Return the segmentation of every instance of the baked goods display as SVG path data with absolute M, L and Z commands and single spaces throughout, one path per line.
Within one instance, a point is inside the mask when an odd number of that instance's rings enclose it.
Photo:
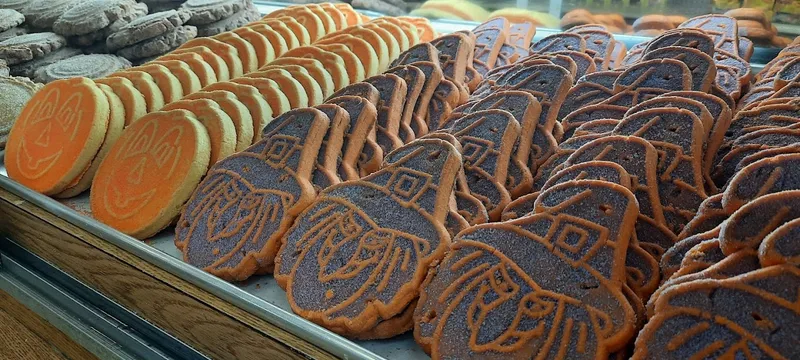
M 766 46 L 785 47 L 792 41 L 785 37 L 778 36 L 777 30 L 770 19 L 762 9 L 754 8 L 739 8 L 730 10 L 724 14 L 737 19 L 740 36 L 748 38 L 758 45 Z
M 692 18 L 630 50 L 604 27 L 583 24 L 533 42 L 536 27 L 527 17 L 494 17 L 472 29 L 439 36 L 427 20 L 411 17 L 364 18 L 346 4 L 295 5 L 211 37 L 192 39 L 141 66 L 112 70 L 94 80 L 85 77 L 57 78 L 29 97 L 9 135 L 5 161 L 10 178 L 52 197 L 71 197 L 88 189 L 93 218 L 133 237 L 144 240 L 175 224 L 174 243 L 185 262 L 230 282 L 272 273 L 294 313 L 352 340 L 386 339 L 411 331 L 416 341 L 432 358 L 674 358 L 744 356 L 797 357 L 800 312 L 796 305 L 800 279 L 794 233 L 800 213 L 792 208 L 799 194 L 800 38 L 787 47 L 756 76 L 749 67 L 753 43 L 741 40 L 737 19 L 719 14 Z M 243 10 L 198 11 L 216 22 Z M 154 16 L 154 24 L 174 23 Z

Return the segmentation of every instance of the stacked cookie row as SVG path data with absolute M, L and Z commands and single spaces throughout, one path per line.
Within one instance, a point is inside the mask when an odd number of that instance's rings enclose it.
M 290 49 L 287 44 L 297 48 L 301 44 L 294 32 L 281 20 L 256 24 L 211 38 L 198 38 L 167 55 L 141 66 L 118 71 L 102 64 L 92 63 L 87 67 L 83 64 L 87 71 L 107 72 L 112 74 L 89 82 L 84 78 L 77 78 L 46 88 L 26 106 L 19 118 L 23 123 L 16 125 L 10 137 L 17 138 L 16 142 L 9 141 L 8 159 L 12 159 L 23 150 L 33 161 L 57 148 L 75 146 L 81 148 L 80 157 L 60 160 L 64 167 L 61 171 L 53 172 L 42 182 L 31 181 L 31 172 L 17 171 L 27 165 L 12 160 L 6 162 L 11 177 L 20 181 L 40 192 L 57 197 L 70 197 L 88 189 L 105 152 L 100 152 L 101 148 L 110 149 L 116 142 L 117 133 L 109 133 L 108 129 L 117 129 L 116 123 L 111 123 L 109 118 L 123 118 L 122 127 L 130 126 L 149 113 L 157 111 L 208 86 L 240 76 L 269 62 Z M 208 128 L 203 131 L 214 136 L 213 150 L 217 159 L 227 156 L 235 150 L 226 144 L 232 131 L 241 130 L 242 134 L 234 134 L 239 151 L 256 140 L 260 130 L 273 116 L 265 97 L 256 87 L 246 85 L 238 86 L 221 85 L 208 90 L 222 90 L 224 92 L 193 97 L 218 99 L 211 102 L 204 101 L 195 109 L 203 114 L 191 117 L 201 119 Z M 51 126 L 41 135 L 42 129 L 34 129 L 39 121 L 31 120 L 37 118 L 50 119 L 55 116 L 55 109 L 74 106 L 75 97 L 96 103 L 81 114 L 89 123 L 104 122 L 106 126 L 92 125 L 93 133 L 84 136 L 106 138 L 102 143 L 84 146 L 80 141 L 64 143 L 64 133 L 50 133 Z M 230 115 L 205 109 L 215 107 L 231 110 Z M 292 20 L 299 34 L 308 34 L 299 22 Z M 92 118 L 93 109 L 108 109 L 114 110 L 111 116 L 107 110 Z M 31 145 L 37 139 L 28 138 L 41 136 L 51 140 Z M 310 42 L 308 35 L 302 37 L 304 46 Z M 74 126 L 81 122 L 70 122 Z M 81 171 L 76 177 L 74 171 Z M 101 91 L 104 96 L 96 96 Z M 74 96 L 61 95 L 75 93 Z
M 746 37 L 759 45 L 768 46 L 785 47 L 792 40 L 779 36 L 776 27 L 772 24 L 770 19 L 762 9 L 752 8 L 737 8 L 725 12 L 725 15 L 736 18 L 740 36 Z

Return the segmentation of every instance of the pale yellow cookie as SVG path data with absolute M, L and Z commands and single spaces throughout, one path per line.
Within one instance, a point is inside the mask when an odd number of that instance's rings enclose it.
M 273 118 L 272 110 L 270 105 L 256 87 L 232 82 L 222 82 L 211 85 L 203 90 L 211 92 L 218 91 L 224 91 L 232 94 L 248 109 L 253 125 L 253 135 L 252 144 L 261 139 L 261 131 Z M 288 99 L 281 93 L 286 108 L 289 108 Z
M 228 81 L 231 77 L 231 72 L 225 60 L 207 47 L 203 46 L 195 46 L 197 47 L 192 47 L 176 49 L 171 53 L 157 59 L 173 59 L 175 54 L 176 55 L 187 53 L 199 55 L 203 60 L 213 71 L 217 81 Z
M 342 57 L 332 52 L 324 50 L 318 47 L 311 45 L 313 46 L 306 46 L 291 50 L 284 55 L 285 57 L 308 58 L 319 60 L 331 76 L 333 80 L 336 92 L 349 84 L 349 76 Z
M 280 91 L 284 93 L 289 100 L 292 109 L 300 108 L 309 106 L 309 100 L 305 90 L 300 82 L 298 81 L 287 71 L 279 69 L 272 69 L 264 71 L 259 71 L 248 74 L 246 77 L 253 78 L 266 78 L 274 81 L 278 84 Z
M 274 48 L 266 36 L 248 27 L 240 27 L 232 31 L 251 44 L 256 53 L 257 63 L 257 68 L 259 68 L 274 60 L 276 56 Z

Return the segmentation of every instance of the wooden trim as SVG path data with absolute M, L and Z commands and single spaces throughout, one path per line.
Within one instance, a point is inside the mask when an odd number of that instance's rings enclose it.
M 302 359 L 306 358 L 331 359 L 335 357 L 319 348 L 129 253 L 59 218 L 5 190 L 0 188 L 0 213 L 5 214 L 0 220 L 0 232 L 7 234 L 17 243 L 79 280 L 206 355 L 216 359 Z
M 9 336 L 15 338 L 8 341 L 18 341 L 23 340 L 24 345 L 35 345 L 31 348 L 9 349 L 4 346 L 3 351 L 8 351 L 21 359 L 31 357 L 31 354 L 38 354 L 37 358 L 48 359 L 53 358 L 52 352 L 57 352 L 54 358 L 78 360 L 98 360 L 93 354 L 72 340 L 65 334 L 35 313 L 4 291 L 0 290 L 0 318 L 0 326 L 8 321 L 8 328 L 0 332 L 0 338 L 6 332 L 10 332 Z M 21 338 L 25 332 L 33 333 L 37 337 Z M 8 345 L 6 341 L 0 341 L 4 345 Z M 48 354 L 39 354 L 40 352 Z

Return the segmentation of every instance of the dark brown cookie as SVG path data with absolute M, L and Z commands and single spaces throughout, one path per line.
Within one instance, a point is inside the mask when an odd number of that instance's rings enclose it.
M 613 36 L 609 31 L 587 29 L 579 31 L 578 34 L 582 36 L 586 42 L 586 52 L 591 51 L 598 70 L 609 70 L 614 46 Z
M 345 132 L 341 148 L 342 157 L 338 159 L 337 173 L 342 180 L 355 180 L 360 179 L 362 164 L 369 164 L 372 160 L 378 163 L 373 165 L 376 169 L 382 160 L 382 150 L 373 139 L 369 139 L 369 134 L 373 132 L 377 118 L 377 111 L 374 105 L 367 99 L 357 96 L 341 96 L 329 100 L 328 103 L 338 105 L 347 112 L 349 123 Z
M 531 214 L 533 211 L 536 199 L 541 192 L 534 192 L 520 197 L 509 203 L 504 209 L 501 217 L 501 221 L 506 221 L 519 218 Z
M 414 115 L 411 115 L 419 120 L 412 121 L 412 123 L 416 123 L 418 121 L 425 122 L 429 105 L 439 84 L 444 78 L 442 70 L 437 61 L 435 62 L 423 62 L 423 61 L 411 63 L 414 66 L 422 71 L 425 77 L 425 81 L 419 96 L 413 108 Z
M 364 80 L 364 82 L 371 84 L 378 90 L 380 97 L 376 106 L 378 113 L 376 128 L 377 142 L 386 154 L 397 148 L 401 147 L 404 143 L 398 134 L 400 126 L 402 111 L 405 105 L 406 87 L 405 81 L 401 78 L 392 74 L 386 74 L 384 75 L 378 75 Z
M 603 135 L 596 134 L 577 137 L 573 137 L 557 145 L 553 154 L 541 165 L 537 169 L 534 179 L 533 191 L 539 191 L 552 174 L 563 168 L 563 164 L 569 157 L 573 153 L 582 146 L 602 136 Z
M 406 84 L 406 88 L 405 101 L 400 120 L 400 127 L 401 133 L 405 133 L 407 136 L 401 136 L 405 143 L 411 142 L 414 138 L 424 136 L 428 131 L 427 124 L 418 117 L 414 117 L 414 109 L 425 84 L 426 80 L 425 75 L 422 70 L 412 65 L 404 65 L 389 69 L 383 73 L 396 75 L 404 80 Z
M 536 214 L 504 223 L 480 225 L 460 233 L 435 274 L 426 281 L 415 315 L 415 339 L 436 358 L 467 358 L 489 356 L 498 352 L 514 357 L 554 356 L 580 343 L 586 358 L 606 357 L 608 353 L 621 349 L 635 333 L 636 313 L 623 292 L 625 252 L 636 217 L 635 199 L 629 191 L 621 186 L 607 182 L 586 180 L 565 183 L 552 188 L 538 198 Z M 545 338 L 562 339 L 556 346 L 537 346 L 537 342 Z M 532 270 L 544 265 L 551 270 L 546 272 Z M 530 332 L 530 326 L 541 326 L 540 330 Z
M 689 236 L 677 242 L 662 255 L 660 262 L 660 266 L 663 278 L 669 278 L 680 269 L 683 260 L 688 252 L 693 248 L 702 242 L 707 240 L 716 239 L 719 235 L 719 228 L 715 228 L 708 231 Z
M 713 39 L 702 30 L 690 28 L 680 28 L 667 31 L 655 38 L 645 45 L 644 54 L 662 48 L 675 46 L 695 49 L 709 56 L 713 56 L 715 49 L 715 45 Z
M 618 119 L 599 119 L 589 121 L 582 124 L 577 128 L 573 134 L 573 136 L 579 137 L 580 136 L 596 134 L 599 135 L 610 134 L 619 123 L 621 121 Z
M 719 148 L 715 161 L 716 164 L 730 149 L 730 147 L 735 140 L 746 133 L 765 128 L 788 126 L 798 122 L 794 120 L 798 112 L 800 112 L 800 100 L 792 100 L 781 104 L 767 105 L 761 106 L 750 110 L 738 112 L 731 122 L 725 133 L 724 139 Z
M 561 123 L 564 128 L 564 138 L 567 139 L 571 138 L 578 127 L 587 122 L 600 119 L 613 119 L 622 120 L 628 110 L 628 107 L 613 105 L 608 105 L 602 103 L 583 106 L 572 112 L 562 119 Z
M 622 70 L 611 70 L 607 71 L 596 71 L 588 74 L 580 78 L 575 83 L 578 84 L 586 82 L 590 82 L 611 90 L 615 89 L 614 88 L 614 84 L 619 77 L 623 72 Z
M 737 139 L 733 144 L 730 151 L 719 161 L 711 175 L 714 180 L 719 184 L 726 184 L 735 174 L 740 162 L 746 157 L 767 149 L 777 148 L 795 144 L 800 141 L 800 130 L 795 126 L 791 128 L 771 128 L 755 131 L 747 134 Z
M 519 136 L 520 126 L 512 114 L 506 111 L 493 109 L 474 112 L 467 115 L 456 121 L 448 131 L 457 138 L 463 149 L 464 167 L 469 188 L 473 195 L 483 202 L 491 219 L 495 221 L 499 220 L 503 209 L 511 200 L 510 194 L 505 187 L 508 165 L 512 155 L 514 144 Z
M 652 60 L 642 61 L 628 68 L 619 76 L 614 85 L 615 96 L 607 101 L 607 103 L 624 106 L 631 106 L 670 91 L 691 90 L 691 85 L 692 78 L 690 70 L 683 62 L 672 59 Z
M 476 37 L 474 52 L 474 58 L 471 65 L 482 75 L 486 74 L 489 70 L 493 69 L 497 61 L 501 49 L 509 35 L 511 22 L 502 17 L 498 17 L 487 21 L 474 28 L 473 31 Z
M 437 131 L 445 128 L 449 125 L 448 121 L 453 110 L 460 102 L 461 95 L 460 90 L 457 84 L 447 79 L 442 79 L 434 90 L 433 95 L 430 100 L 426 112 L 425 121 L 429 131 Z
M 723 208 L 722 203 L 723 194 L 721 193 L 709 197 L 701 203 L 694 218 L 690 221 L 678 235 L 678 239 L 684 239 L 694 235 L 707 232 L 717 227 L 729 217 L 731 213 Z
M 800 267 L 800 248 L 797 240 L 800 229 L 800 220 L 796 219 L 784 224 L 765 237 L 758 249 L 758 253 L 760 264 L 764 267 L 783 264 L 788 264 Z
M 241 153 L 233 155 L 215 164 L 195 191 L 184 210 L 176 227 L 175 243 L 183 253 L 185 261 L 225 279 L 233 281 L 245 279 L 257 271 L 271 268 L 282 237 L 291 225 L 294 218 L 313 201 L 316 194 L 310 182 L 314 161 L 329 125 L 327 117 L 320 111 L 308 107 L 286 113 L 269 124 L 263 139 Z
M 444 77 L 460 85 L 465 85 L 464 82 L 467 65 L 471 63 L 471 57 L 474 46 L 474 42 L 469 36 L 462 33 L 452 33 L 438 38 L 431 42 L 439 52 L 439 59 Z
M 731 211 L 738 209 L 753 200 L 766 194 L 777 193 L 789 190 L 800 189 L 800 177 L 796 169 L 800 160 L 800 154 L 786 154 L 760 160 L 746 167 L 734 176 L 724 194 L 723 199 L 723 206 L 726 210 Z
M 316 191 L 318 192 L 332 185 L 342 182 L 342 178 L 338 175 L 339 161 L 343 156 L 343 148 L 345 137 L 348 133 L 350 125 L 350 114 L 343 108 L 334 104 L 323 104 L 313 107 L 326 115 L 330 122 L 329 128 L 324 137 L 316 158 L 314 169 L 312 173 L 311 181 Z
M 413 46 L 404 52 L 395 60 L 391 63 L 391 67 L 394 67 L 402 65 L 409 65 L 416 62 L 433 62 L 438 65 L 439 63 L 439 51 L 435 46 L 428 42 L 424 42 Z
M 574 51 L 583 52 L 587 47 L 586 41 L 580 34 L 566 33 L 555 34 L 550 35 L 537 41 L 531 45 L 530 49 L 531 53 L 540 53 L 540 54 L 557 52 L 562 51 Z
M 691 90 L 703 92 L 709 92 L 716 77 L 716 65 L 713 58 L 697 49 L 673 46 L 656 49 L 646 53 L 642 58 L 642 61 L 658 59 L 675 59 L 680 61 L 687 65 L 691 72 L 692 80 Z
M 449 210 L 449 201 L 461 160 L 455 148 L 444 141 L 436 139 L 416 140 L 388 155 L 386 164 L 381 170 L 359 181 L 346 182 L 327 189 L 297 219 L 285 237 L 276 265 L 276 280 L 285 287 L 292 310 L 303 317 L 338 332 L 361 334 L 360 338 L 371 338 L 369 331 L 379 324 L 403 313 L 414 301 L 430 265 L 442 258 L 450 241 L 444 222 Z M 407 330 L 398 326 L 381 333 L 381 337 L 394 336 Z M 381 310 L 376 309 L 379 301 Z
M 688 28 L 696 28 L 703 31 L 712 38 L 715 48 L 738 55 L 738 28 L 736 20 L 730 17 L 722 15 L 711 14 L 695 17 L 685 22 L 679 26 L 679 29 Z

